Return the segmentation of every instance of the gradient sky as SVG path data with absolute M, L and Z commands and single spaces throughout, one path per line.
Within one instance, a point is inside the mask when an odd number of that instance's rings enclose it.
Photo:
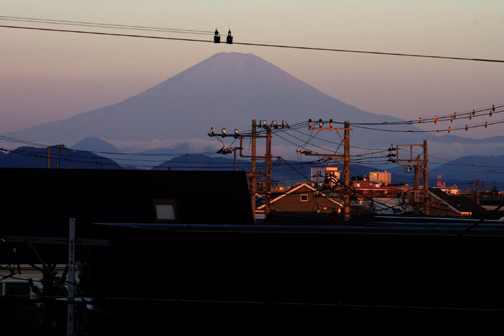
M 152 87 L 218 52 L 250 52 L 270 62 L 317 89 L 349 104 L 373 113 L 390 115 L 406 119 L 439 115 L 504 104 L 504 64 L 365 55 L 329 52 L 291 50 L 233 45 L 78 35 L 74 34 L 28 31 L 0 28 L 0 113 L 1 117 L 0 132 L 14 131 L 41 123 L 63 119 L 103 106 L 114 104 Z M 427 54 L 476 58 L 504 59 L 504 0 L 343 1 L 177 1 L 155 0 L 134 1 L 90 0 L 1 0 L 0 16 L 13 16 L 213 31 L 217 27 L 223 35 L 231 27 L 235 41 L 391 52 Z M 498 125 L 491 128 L 455 134 L 479 138 L 504 134 Z M 205 36 L 172 34 L 173 37 L 208 38 Z M 0 20 L 3 25 L 31 25 Z M 121 33 L 156 34 L 149 32 L 115 31 Z M 62 28 L 67 27 L 36 24 L 43 27 Z

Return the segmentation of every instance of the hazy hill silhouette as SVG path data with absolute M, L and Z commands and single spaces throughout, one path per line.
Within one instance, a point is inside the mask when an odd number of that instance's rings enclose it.
M 95 137 L 89 137 L 80 141 L 70 148 L 77 150 L 90 151 L 96 153 L 101 153 L 99 152 L 108 153 L 120 153 L 121 151 L 117 149 L 117 148 L 106 141 L 102 139 Z
M 51 146 L 49 155 L 50 160 L 50 168 L 57 168 L 58 164 L 62 168 L 93 169 L 122 169 L 122 167 L 114 161 L 91 152 L 83 151 L 76 151 L 64 147 L 60 150 L 59 146 Z M 0 156 L 0 167 L 5 168 L 47 168 L 48 154 L 47 148 L 26 147 L 20 147 L 4 155 Z

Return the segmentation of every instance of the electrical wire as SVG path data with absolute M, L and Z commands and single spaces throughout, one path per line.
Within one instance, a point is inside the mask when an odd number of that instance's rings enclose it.
M 321 51 L 345 53 L 350 53 L 374 55 L 394 56 L 420 58 L 437 59 L 481 62 L 504 63 L 504 60 L 498 59 L 473 58 L 449 56 L 430 55 L 422 54 L 397 53 L 389 52 L 370 51 L 345 49 L 311 47 L 303 46 L 285 45 L 258 43 L 234 42 L 231 44 L 238 45 L 260 47 L 278 48 L 285 49 L 291 49 L 315 51 Z M 89 31 L 81 31 L 65 29 L 54 29 L 38 27 L 17 26 L 9 25 L 0 25 L 1 28 L 44 31 L 49 32 L 54 32 L 97 35 L 123 37 L 168 40 L 173 40 L 190 42 L 213 43 L 215 42 L 212 40 L 204 40 L 168 37 L 145 35 L 124 34 Z
M 184 29 L 166 28 L 131 25 L 114 24 L 98 23 L 78 21 L 60 20 L 24 17 L 10 16 L 0 16 L 0 20 L 5 21 L 25 22 L 34 23 L 41 23 L 59 25 L 79 26 L 88 27 L 104 28 L 119 29 L 134 30 L 151 31 L 164 32 L 177 33 L 194 34 L 213 35 L 214 31 L 198 30 Z

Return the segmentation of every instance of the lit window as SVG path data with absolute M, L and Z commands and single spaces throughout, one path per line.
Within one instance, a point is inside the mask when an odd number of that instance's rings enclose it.
M 176 202 L 175 200 L 153 200 L 154 205 L 155 217 L 157 222 L 174 222 L 178 221 L 178 216 Z

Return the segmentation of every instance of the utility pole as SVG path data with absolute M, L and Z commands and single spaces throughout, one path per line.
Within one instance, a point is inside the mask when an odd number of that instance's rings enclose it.
M 323 127 L 324 122 L 320 118 L 318 122 L 320 127 L 312 127 L 312 121 L 313 120 L 309 119 L 309 130 L 332 130 L 336 131 L 340 130 L 344 130 L 344 137 L 343 141 L 344 147 L 344 155 L 330 154 L 326 154 L 312 153 L 311 151 L 299 150 L 297 151 L 307 156 L 321 156 L 325 159 L 339 161 L 344 161 L 344 206 L 343 217 L 344 221 L 350 220 L 350 160 L 350 130 L 351 130 L 349 121 L 345 121 L 344 128 L 334 128 L 332 119 L 329 120 L 329 127 Z
M 50 166 L 50 148 L 48 145 L 47 150 L 47 167 L 49 170 Z
M 250 183 L 251 189 L 251 200 L 253 212 L 254 224 L 256 220 L 256 215 L 255 211 L 256 207 L 256 195 L 255 197 L 257 187 L 256 174 L 256 134 L 256 121 L 255 118 L 252 122 L 252 139 L 251 137 L 252 145 L 251 170 L 249 176 Z M 241 157 L 241 151 L 240 154 Z
M 265 215 L 269 214 L 271 199 L 271 179 L 272 157 L 271 147 L 272 129 L 285 128 L 289 128 L 289 125 L 283 120 L 281 125 L 278 125 L 276 121 L 273 121 L 271 125 L 267 125 L 266 121 L 259 125 L 256 124 L 256 120 L 252 120 L 252 131 L 251 135 L 245 135 L 239 134 L 236 128 L 234 134 L 230 135 L 226 134 L 224 127 L 221 134 L 215 134 L 212 127 L 209 135 L 210 137 L 219 136 L 223 137 L 232 136 L 236 139 L 240 137 L 240 147 L 234 149 L 240 149 L 240 157 L 251 158 L 252 162 L 251 172 L 249 173 L 251 192 L 251 200 L 254 217 L 255 222 L 255 195 L 257 187 L 256 178 L 264 174 L 258 174 L 256 168 L 256 160 L 266 160 L 266 172 L 264 175 L 266 177 L 265 196 L 266 203 L 265 206 Z M 266 156 L 256 156 L 256 138 L 266 138 Z M 252 156 L 243 155 L 243 138 L 252 138 Z M 257 135 L 257 127 L 266 129 L 266 136 L 261 136 Z
M 424 211 L 426 215 L 430 215 L 430 202 L 428 186 L 428 169 L 427 140 L 424 140 L 423 144 L 403 144 L 397 145 L 396 152 L 397 160 L 395 161 L 399 164 L 415 164 L 414 168 L 415 170 L 414 188 L 415 192 L 415 201 L 416 199 L 416 194 L 420 187 L 419 182 L 420 177 L 423 169 L 424 185 L 423 189 L 424 201 Z M 400 158 L 400 147 L 409 147 L 409 158 Z M 423 160 L 419 154 L 416 158 L 413 158 L 413 147 L 421 147 L 423 151 Z M 419 211 L 418 210 L 415 204 L 415 212 Z M 419 166 L 422 164 L 423 168 Z
M 236 153 L 237 149 L 241 149 L 239 147 L 235 146 L 234 147 L 230 147 L 225 149 L 223 148 L 219 149 L 217 152 L 217 154 L 230 154 L 232 151 L 234 154 L 233 167 L 233 171 L 236 171 L 237 169 L 237 155 Z
M 478 177 L 475 182 L 474 180 L 472 183 L 472 186 L 473 200 L 479 204 L 480 204 L 480 195 L 479 188 L 482 184 L 480 179 Z M 476 185 L 476 191 L 475 188 L 475 183 Z
M 58 168 L 61 168 L 61 150 L 64 146 L 64 144 L 60 144 L 62 145 L 59 145 L 59 149 L 58 162 Z
M 67 336 L 74 336 L 75 318 L 74 288 L 75 286 L 75 218 L 70 218 L 69 225 L 69 252 L 68 275 L 68 288 L 67 292 L 68 294 L 67 301 L 68 299 L 67 308 Z
M 271 148 L 271 125 L 267 125 L 266 128 L 267 133 L 266 138 L 266 179 L 265 202 L 265 214 L 267 215 L 268 214 L 270 210 L 271 198 L 271 163 L 272 159 Z
M 347 221 L 350 219 L 350 165 L 349 167 L 350 161 L 350 125 L 348 121 L 345 121 L 344 142 L 345 152 L 344 164 L 345 186 L 344 210 L 344 220 Z
M 428 186 L 428 151 L 427 140 L 424 140 L 423 144 L 424 154 L 423 167 L 424 165 L 424 200 L 425 214 L 428 215 L 430 214 L 430 200 Z

